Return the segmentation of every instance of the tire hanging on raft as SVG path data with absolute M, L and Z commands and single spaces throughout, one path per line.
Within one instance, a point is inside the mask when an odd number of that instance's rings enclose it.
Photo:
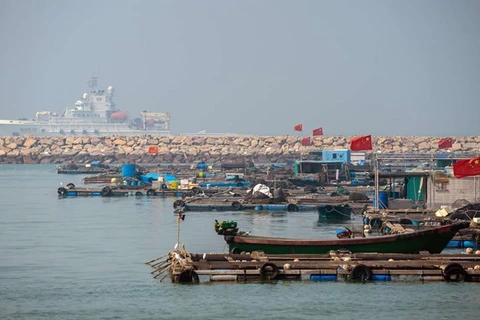
M 358 264 L 360 265 L 355 266 L 352 271 L 350 275 L 351 280 L 357 280 L 364 281 L 371 280 L 372 274 L 371 269 L 367 266 L 363 264 Z
M 235 247 L 233 247 L 230 251 L 231 254 L 240 254 L 241 252 L 241 250 L 239 248 Z
M 134 195 L 138 197 L 143 196 L 142 192 L 138 191 L 135 193 L 136 194 Z
M 155 191 L 154 189 L 148 189 L 146 193 L 148 197 L 149 196 L 154 196 L 156 192 Z
M 67 191 L 66 188 L 62 187 L 59 187 L 57 190 L 58 195 L 62 196 L 66 196 L 65 195 Z
M 198 187 L 194 187 L 191 189 L 192 193 L 196 195 L 200 193 L 200 189 Z
M 237 211 L 237 210 L 241 210 L 242 208 L 242 204 L 238 201 L 233 201 L 231 205 L 232 210 Z
M 449 263 L 445 268 L 443 272 L 444 278 L 446 281 L 451 282 L 463 282 L 468 280 L 468 275 L 463 266 L 457 263 Z
M 297 205 L 293 203 L 289 203 L 286 208 L 287 210 L 287 212 L 298 212 L 299 210 L 298 206 Z
M 268 262 L 264 264 L 263 264 L 260 269 L 260 274 L 263 280 L 272 280 L 276 278 L 278 274 L 279 269 L 277 265 L 274 263 Z
M 112 190 L 111 189 L 109 186 L 106 186 L 102 188 L 101 192 L 102 196 L 106 197 L 111 195 Z
M 178 276 L 178 282 L 181 283 L 199 283 L 199 277 L 198 275 L 193 268 L 191 269 L 187 269 L 182 271 Z
M 75 184 L 71 183 L 68 183 L 66 186 L 67 189 L 74 189 L 75 188 Z
M 180 199 L 176 200 L 173 204 L 173 208 L 176 209 L 180 207 L 181 208 L 185 207 L 185 205 L 186 205 L 184 201 Z

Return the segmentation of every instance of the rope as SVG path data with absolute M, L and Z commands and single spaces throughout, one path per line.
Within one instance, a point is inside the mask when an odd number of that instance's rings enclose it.
M 341 215 L 348 217 L 350 217 L 350 215 L 348 214 L 346 214 L 336 209 L 335 208 L 333 205 L 331 210 L 326 209 L 327 213 L 333 212 L 334 211 L 340 214 Z

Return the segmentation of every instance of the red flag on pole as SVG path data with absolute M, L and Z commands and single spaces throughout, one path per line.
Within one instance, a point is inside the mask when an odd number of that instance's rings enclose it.
M 301 141 L 302 145 L 306 146 L 310 146 L 311 145 L 311 141 L 310 137 L 305 137 L 301 139 Z
M 441 149 L 445 149 L 452 148 L 453 143 L 453 139 L 451 138 L 442 138 L 438 143 L 438 148 Z
M 148 154 L 158 154 L 159 150 L 158 146 L 150 146 L 148 150 Z
M 464 177 L 480 175 L 480 155 L 479 157 L 458 161 L 454 163 L 453 168 L 454 176 L 457 178 L 462 178 Z
M 303 131 L 303 125 L 301 124 L 297 124 L 299 125 L 295 125 L 294 128 L 295 131 Z
M 350 141 L 350 149 L 353 151 L 370 150 L 374 149 L 372 147 L 371 135 L 367 135 L 365 136 L 361 136 L 352 138 Z
M 321 127 L 314 129 L 312 133 L 313 136 L 319 136 L 323 135 L 323 128 Z

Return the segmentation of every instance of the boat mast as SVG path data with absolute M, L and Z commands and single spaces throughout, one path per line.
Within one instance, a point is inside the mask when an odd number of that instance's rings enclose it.
M 96 93 L 97 83 L 97 81 L 98 77 L 94 76 L 92 76 L 90 80 L 88 82 L 88 86 L 91 90 L 90 89 L 91 93 Z

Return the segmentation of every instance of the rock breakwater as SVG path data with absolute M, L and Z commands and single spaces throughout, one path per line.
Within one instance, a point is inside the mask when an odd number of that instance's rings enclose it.
M 19 137 L 0 137 L 0 163 L 30 164 L 65 163 L 69 162 L 82 163 L 97 160 L 107 163 L 155 163 L 159 162 L 176 163 L 190 163 L 200 161 L 211 163 L 238 161 L 246 159 L 256 162 L 282 162 L 294 160 L 308 155 L 310 151 L 328 149 L 340 149 L 349 148 L 350 136 L 328 136 L 314 137 L 310 146 L 304 146 L 301 142 L 302 137 L 292 136 L 223 136 L 219 137 L 201 136 L 122 136 L 100 137 L 87 136 L 77 137 L 35 137 L 21 136 Z M 375 147 L 382 153 L 410 153 L 427 154 L 440 152 L 437 146 L 440 139 L 436 137 L 390 136 L 376 136 L 374 142 Z M 480 136 L 469 137 L 455 137 L 451 152 L 459 153 L 480 154 Z M 158 154 L 147 154 L 150 146 L 158 146 Z

